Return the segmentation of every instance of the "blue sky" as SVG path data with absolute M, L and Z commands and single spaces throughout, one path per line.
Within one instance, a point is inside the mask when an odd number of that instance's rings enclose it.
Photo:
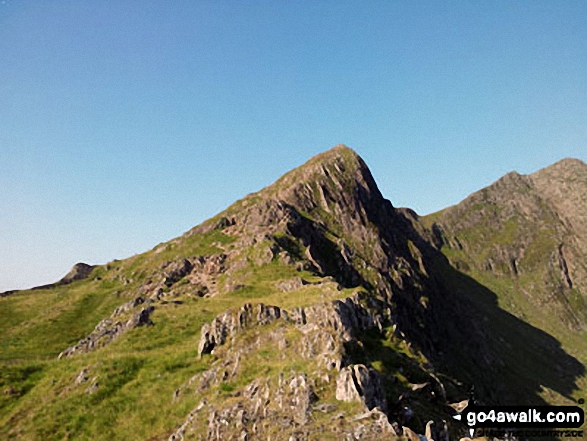
M 56 281 L 76 262 L 100 263 L 142 252 L 185 231 L 248 193 L 264 187 L 312 156 L 341 142 L 355 149 L 367 162 L 384 195 L 396 206 L 409 206 L 423 215 L 456 203 L 513 169 L 527 174 L 567 156 L 587 160 L 587 3 L 583 1 L 369 1 L 95 1 L 0 1 L 0 291 Z

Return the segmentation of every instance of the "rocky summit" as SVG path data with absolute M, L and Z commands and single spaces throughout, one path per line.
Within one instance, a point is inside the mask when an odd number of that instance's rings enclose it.
M 142 254 L 96 266 L 79 264 L 61 281 L 32 290 L 4 293 L 0 299 L 0 439 L 209 440 L 458 440 L 468 435 L 465 425 L 452 417 L 472 400 L 479 404 L 539 405 L 576 403 L 586 386 L 587 340 L 587 164 L 570 158 L 527 176 L 511 173 L 455 206 L 425 217 L 393 205 L 382 196 L 365 162 L 350 148 L 339 145 L 286 174 L 269 187 L 241 199 L 216 216 L 175 239 Z

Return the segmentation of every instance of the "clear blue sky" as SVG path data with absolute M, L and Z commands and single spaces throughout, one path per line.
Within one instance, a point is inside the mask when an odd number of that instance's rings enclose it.
M 583 1 L 256 1 L 50 1 L 1 0 L 0 4 L 0 291 L 58 280 L 75 262 L 101 263 L 141 252 L 184 232 L 246 194 L 266 186 L 308 158 L 341 142 L 355 149 L 368 163 L 384 195 L 397 206 L 410 206 L 423 215 L 455 203 L 513 169 L 525 174 L 568 156 L 587 160 L 587 3 Z

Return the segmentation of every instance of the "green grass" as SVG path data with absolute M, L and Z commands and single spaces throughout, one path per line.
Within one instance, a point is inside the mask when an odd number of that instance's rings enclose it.
M 117 294 L 113 284 L 106 281 L 89 281 L 47 290 L 19 292 L 0 300 L 0 332 L 3 336 L 0 340 L 0 362 L 13 363 L 20 360 L 42 360 L 56 357 L 59 352 L 88 334 L 101 319 L 110 315 L 114 308 L 124 302 Z
M 148 253 L 123 261 L 115 261 L 99 268 L 86 280 L 48 290 L 25 291 L 0 299 L 0 394 L 0 439 L 40 439 L 47 440 L 70 439 L 149 439 L 154 436 L 167 437 L 203 397 L 198 394 L 188 394 L 173 402 L 173 393 L 195 374 L 209 368 L 213 357 L 198 358 L 197 348 L 202 325 L 228 309 L 236 309 L 248 302 L 291 308 L 351 295 L 352 290 L 337 290 L 337 283 L 280 263 L 276 259 L 265 265 L 256 265 L 252 260 L 231 276 L 243 283 L 244 289 L 221 293 L 213 298 L 190 297 L 182 294 L 166 304 L 158 304 L 151 317 L 155 326 L 135 328 L 97 351 L 61 360 L 55 358 L 62 350 L 89 334 L 100 320 L 109 316 L 116 307 L 132 298 L 143 281 L 160 271 L 160 266 L 178 254 L 196 255 L 214 252 L 232 242 L 232 238 L 217 230 L 201 236 L 196 235 L 160 248 L 158 253 Z M 236 383 L 223 385 L 217 392 L 226 395 L 260 375 L 276 376 L 281 369 L 305 370 L 309 366 L 292 352 L 286 361 L 274 358 L 275 348 L 269 347 L 243 361 L 243 370 Z M 283 292 L 276 288 L 276 283 L 300 276 L 309 283 L 297 291 Z M 88 369 L 89 381 L 80 385 L 74 383 L 83 368 Z M 95 379 L 99 385 L 93 394 L 86 391 Z M 177 291 L 183 293 L 190 285 L 184 284 Z
M 196 404 L 197 396 L 191 396 L 172 406 L 172 393 L 190 377 L 205 368 L 206 363 L 198 358 L 196 351 L 201 325 L 215 314 L 192 307 L 180 308 L 172 303 L 169 307 L 157 309 L 153 316 L 156 325 L 148 328 L 138 328 L 124 335 L 110 345 L 96 351 L 65 360 L 50 359 L 41 364 L 14 363 L 2 366 L 0 376 L 3 388 L 12 387 L 19 392 L 11 396 L 3 395 L 0 408 L 0 425 L 2 436 L 31 439 L 147 439 L 158 433 L 164 435 L 170 432 Z M 73 381 L 84 367 L 88 369 L 90 381 L 77 386 Z M 100 385 L 93 394 L 86 393 L 95 376 Z
M 188 257 L 201 256 L 205 256 L 222 252 L 227 246 L 234 242 L 235 238 L 226 234 L 219 230 L 214 229 L 205 233 L 195 234 L 191 234 L 187 233 L 181 237 L 159 245 L 152 250 L 132 257 L 119 263 L 119 271 L 128 278 L 143 280 L 150 275 L 154 274 L 156 270 L 160 269 L 165 263 Z

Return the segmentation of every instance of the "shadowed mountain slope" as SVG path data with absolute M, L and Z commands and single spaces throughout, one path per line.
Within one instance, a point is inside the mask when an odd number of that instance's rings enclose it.
M 488 187 L 473 194 L 459 204 L 423 218 L 422 222 L 429 228 L 431 241 L 449 260 L 452 266 L 495 293 L 495 300 L 500 307 L 527 323 L 544 331 L 557 340 L 565 351 L 580 360 L 583 365 L 587 362 L 587 269 L 585 255 L 587 240 L 586 228 L 587 198 L 587 165 L 576 159 L 566 159 L 527 176 L 511 172 Z M 568 367 L 559 366 L 555 354 L 532 349 L 533 354 L 543 354 L 529 365 L 534 367 L 552 365 L 563 376 L 570 372 Z M 544 347 L 524 339 L 523 343 L 536 347 Z M 543 390 L 541 396 L 550 397 L 553 391 Z M 585 380 L 581 378 L 579 388 L 585 389 Z

